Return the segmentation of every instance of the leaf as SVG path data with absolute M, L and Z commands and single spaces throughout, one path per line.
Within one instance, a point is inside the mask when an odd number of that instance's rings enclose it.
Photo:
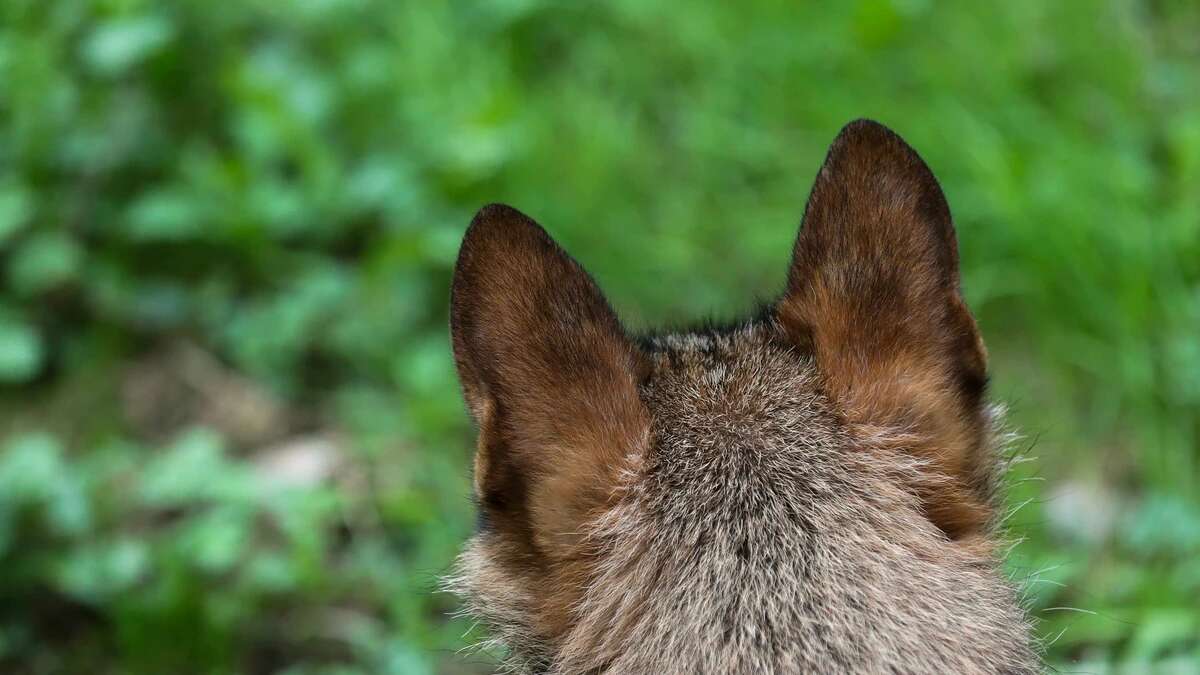
M 129 537 L 122 537 L 112 541 L 99 541 L 82 546 L 72 551 L 57 565 L 54 576 L 59 587 L 71 596 L 93 602 L 99 602 L 116 593 L 123 592 L 133 587 L 149 570 L 151 562 L 148 548 L 145 542 Z
M 245 572 L 247 581 L 256 589 L 264 592 L 281 593 L 294 590 L 299 582 L 298 575 L 286 556 L 275 553 L 266 552 L 255 555 L 248 563 Z
M 177 544 L 186 559 L 198 568 L 211 573 L 220 573 L 229 570 L 241 557 L 249 544 L 253 513 L 248 509 L 223 504 L 189 520 L 184 526 Z
M 29 191 L 18 184 L 11 182 L 0 186 L 0 245 L 5 242 L 23 227 L 31 216 L 33 211 L 32 200 Z
M 69 282 L 77 276 L 83 256 L 81 249 L 74 239 L 61 232 L 42 232 L 23 242 L 14 255 L 9 267 L 9 280 L 13 289 L 20 294 L 28 296 L 37 294 Z
M 1154 493 L 1147 496 L 1138 508 L 1128 513 L 1123 528 L 1119 530 L 1125 545 L 1142 557 L 1148 558 L 1158 555 L 1176 555 L 1182 558 L 1195 555 L 1200 549 L 1200 513 L 1188 500 L 1174 495 Z
M 126 220 L 125 230 L 133 240 L 142 242 L 161 241 L 179 241 L 195 238 L 201 231 L 201 208 L 196 199 L 179 190 L 162 189 L 146 192 L 130 206 Z
M 0 456 L 0 495 L 11 505 L 40 507 L 46 529 L 53 533 L 70 536 L 82 533 L 92 525 L 92 515 L 85 486 L 78 473 L 70 468 L 62 458 L 62 446 L 55 437 L 47 433 L 38 432 L 19 436 L 8 442 Z
M 1125 655 L 1130 660 L 1140 662 L 1149 661 L 1160 656 L 1171 647 L 1195 639 L 1200 629 L 1200 616 L 1196 612 L 1182 609 L 1163 608 L 1151 611 L 1139 621 Z
M 219 435 L 209 429 L 197 428 L 183 434 L 180 438 L 146 466 L 141 476 L 139 495 L 141 501 L 148 506 L 164 508 L 184 506 L 211 499 L 228 500 L 246 499 L 253 494 L 253 486 L 246 471 L 227 462 L 224 456 L 224 443 Z
M 45 356 L 41 336 L 33 327 L 13 317 L 0 314 L 0 383 L 12 384 L 25 382 L 36 376 L 40 370 Z
M 19 504 L 37 503 L 47 500 L 52 494 L 63 470 L 62 448 L 58 440 L 49 433 L 36 432 L 18 436 L 8 441 L 0 452 L 0 494 L 7 501 Z
M 82 47 L 82 57 L 93 69 L 104 75 L 117 75 L 127 70 L 167 44 L 172 36 L 172 26 L 162 16 L 141 16 L 115 20 L 101 24 L 84 40 Z

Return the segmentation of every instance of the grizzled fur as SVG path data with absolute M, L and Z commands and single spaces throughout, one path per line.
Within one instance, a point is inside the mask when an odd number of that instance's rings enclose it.
M 835 141 L 810 198 L 785 295 L 759 317 L 731 327 L 629 339 L 589 276 L 532 221 L 506 206 L 485 207 L 469 229 L 455 275 L 451 316 L 455 356 L 469 406 L 481 429 L 474 473 L 482 526 L 462 555 L 450 584 L 508 652 L 506 667 L 522 673 L 657 673 L 872 672 L 1034 673 L 1039 666 L 1016 594 L 999 571 L 993 528 L 997 464 L 992 412 L 983 402 L 986 354 L 958 289 L 957 253 L 949 211 L 933 176 L 909 146 L 879 124 L 862 121 L 849 125 Z

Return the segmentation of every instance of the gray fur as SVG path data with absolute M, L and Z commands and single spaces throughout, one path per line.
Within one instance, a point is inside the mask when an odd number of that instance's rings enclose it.
M 655 337 L 641 345 L 652 367 L 639 392 L 652 417 L 650 450 L 646 456 L 629 455 L 614 505 L 586 526 L 584 533 L 600 551 L 598 564 L 565 634 L 549 643 L 530 628 L 527 613 L 540 591 L 536 580 L 520 577 L 497 562 L 504 541 L 493 532 L 481 531 L 462 554 L 450 588 L 464 597 L 469 611 L 485 621 L 508 653 L 506 667 L 517 672 L 578 673 L 1034 673 L 1040 670 L 1023 610 L 992 553 L 951 540 L 923 516 L 912 486 L 939 479 L 902 450 L 905 429 L 861 431 L 848 427 L 822 392 L 812 359 L 780 339 L 778 328 L 768 320 L 728 330 Z

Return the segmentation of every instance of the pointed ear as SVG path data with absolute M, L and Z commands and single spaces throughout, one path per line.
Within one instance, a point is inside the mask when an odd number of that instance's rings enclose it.
M 478 212 L 465 235 L 454 274 L 451 304 L 451 329 L 454 354 L 465 398 L 480 428 L 475 467 L 475 486 L 484 519 L 540 553 L 568 555 L 580 524 L 610 498 L 620 470 L 646 443 L 648 416 L 636 390 L 642 361 L 591 277 L 532 220 L 508 206 L 490 205 Z
M 918 490 L 930 519 L 953 538 L 965 538 L 986 528 L 990 520 L 990 460 L 986 443 L 987 426 L 983 398 L 986 381 L 986 355 L 979 333 L 960 293 L 957 246 L 949 208 L 936 179 L 917 153 L 895 134 L 878 123 L 862 120 L 847 125 L 834 141 L 811 193 L 795 248 L 786 294 L 776 308 L 778 322 L 792 339 L 812 349 L 829 392 L 853 428 L 866 437 L 904 439 L 900 449 L 926 460 L 939 479 Z

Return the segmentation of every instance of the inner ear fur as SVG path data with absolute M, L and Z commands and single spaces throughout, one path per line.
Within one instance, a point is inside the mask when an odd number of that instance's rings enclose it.
M 935 177 L 920 156 L 896 134 L 878 123 L 861 119 L 848 125 L 838 134 L 816 179 L 795 246 L 786 292 L 776 308 L 776 319 L 790 337 L 812 349 L 827 389 L 852 427 L 868 439 L 895 438 L 901 449 L 927 462 L 928 473 L 938 476 L 917 488 L 928 517 L 954 540 L 984 532 L 991 520 L 991 465 L 986 445 L 988 428 L 983 398 L 986 382 L 986 353 L 978 331 L 960 293 L 957 244 L 949 207 Z
M 509 206 L 489 205 L 476 214 L 463 240 L 452 283 L 451 330 L 454 356 L 467 404 L 480 427 L 475 467 L 475 489 L 486 519 L 524 540 L 528 550 L 553 557 L 574 555 L 581 524 L 611 498 L 619 473 L 645 444 L 649 418 L 636 390 L 643 360 L 591 277 L 532 220 Z

